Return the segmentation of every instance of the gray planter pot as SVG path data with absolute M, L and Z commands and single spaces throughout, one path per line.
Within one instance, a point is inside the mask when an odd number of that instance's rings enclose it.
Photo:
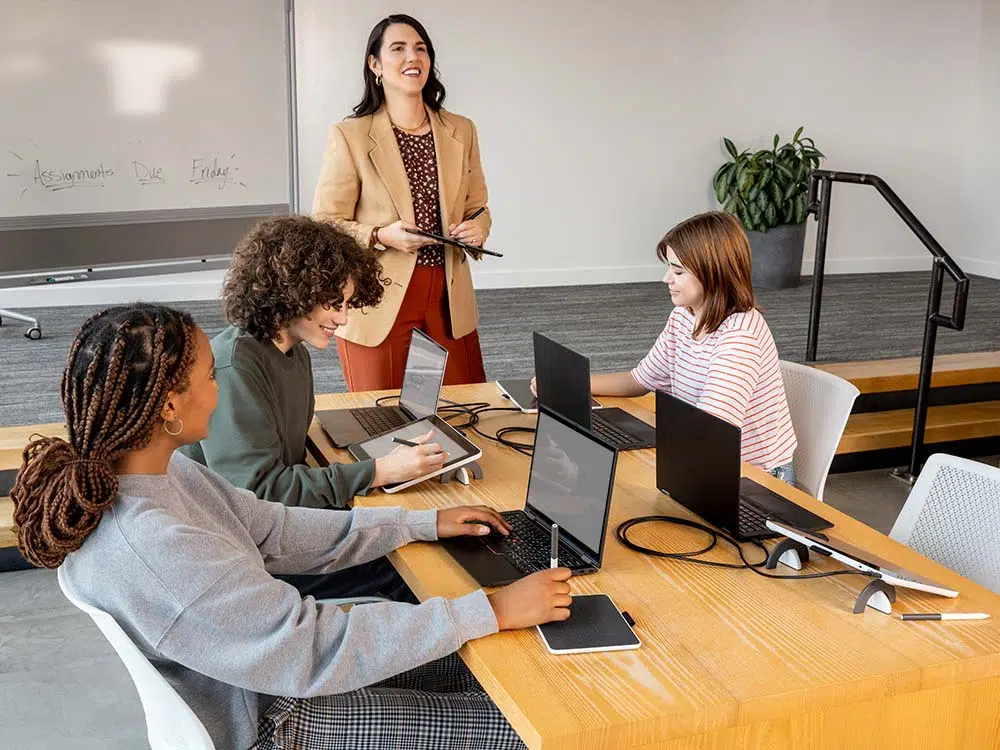
M 806 229 L 805 222 L 796 225 L 781 225 L 766 232 L 747 231 L 747 235 L 750 241 L 752 256 L 752 282 L 755 289 L 782 289 L 795 287 L 800 284 Z

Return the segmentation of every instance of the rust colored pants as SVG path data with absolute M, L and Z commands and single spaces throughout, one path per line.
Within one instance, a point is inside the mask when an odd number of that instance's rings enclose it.
M 443 267 L 416 266 L 414 270 L 394 325 L 385 340 L 377 347 L 368 347 L 337 338 L 338 351 L 345 380 L 350 391 L 401 389 L 412 329 L 416 327 L 449 350 L 444 381 L 446 385 L 485 382 L 485 373 L 478 333 L 474 331 L 459 339 L 452 338 L 444 271 Z

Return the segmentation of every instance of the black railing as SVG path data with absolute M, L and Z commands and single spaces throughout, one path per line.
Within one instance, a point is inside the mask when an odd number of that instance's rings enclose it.
M 937 330 L 939 326 L 960 331 L 964 326 L 968 295 L 969 279 L 950 256 L 882 178 L 870 174 L 816 170 L 811 175 L 808 189 L 807 212 L 817 215 L 818 225 L 806 354 L 807 362 L 815 362 L 823 287 L 832 187 L 833 182 L 870 185 L 878 191 L 932 255 L 933 262 L 917 390 L 909 469 L 897 473 L 912 483 L 918 474 L 922 457 Z M 944 316 L 940 311 L 944 272 L 956 283 L 951 313 Z

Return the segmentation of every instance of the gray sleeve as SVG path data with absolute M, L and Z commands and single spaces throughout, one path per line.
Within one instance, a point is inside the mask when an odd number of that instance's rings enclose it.
M 249 522 L 248 529 L 264 560 L 267 570 L 272 573 L 321 573 L 342 569 L 374 560 L 413 541 L 433 541 L 437 539 L 437 510 L 409 511 L 398 507 L 376 508 L 361 508 L 334 513 L 318 509 L 292 508 L 247 497 Z
M 225 683 L 267 694 L 302 698 L 346 692 L 372 684 L 452 653 L 467 641 L 497 632 L 497 623 L 486 595 L 481 590 L 454 600 L 436 598 L 419 605 L 390 602 L 357 606 L 346 612 L 338 607 L 315 602 L 312 597 L 302 597 L 293 587 L 275 579 L 260 567 L 247 562 L 232 567 L 207 591 L 182 612 L 155 646 L 163 656 Z
M 201 442 L 206 465 L 237 486 L 251 490 L 260 498 L 286 505 L 319 508 L 345 508 L 354 496 L 369 488 L 374 478 L 374 461 L 368 461 L 351 464 L 332 464 L 326 467 L 310 467 L 304 464 L 286 465 L 281 456 L 281 443 L 274 406 L 267 397 L 267 388 L 254 373 L 238 367 L 231 366 L 218 369 L 219 391 L 218 406 L 211 419 L 209 438 Z

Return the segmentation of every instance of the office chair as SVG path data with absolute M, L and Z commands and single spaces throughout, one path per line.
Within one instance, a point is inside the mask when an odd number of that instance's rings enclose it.
M 26 338 L 33 340 L 39 340 L 42 335 L 40 325 L 37 319 L 14 312 L 10 310 L 0 308 L 0 325 L 2 325 L 5 317 L 32 324 L 31 326 L 24 334 Z
M 127 669 L 140 696 L 146 720 L 148 738 L 151 750 L 215 750 L 214 745 L 202 722 L 132 641 L 111 615 L 81 601 L 72 594 L 63 575 L 63 568 L 58 568 L 57 577 L 62 592 L 71 603 L 90 616 L 115 650 Z
M 1000 469 L 980 462 L 944 454 L 934 454 L 927 460 L 890 533 L 892 538 L 996 593 L 1000 594 L 1000 512 Z
M 146 721 L 148 738 L 151 750 L 215 750 L 212 740 L 198 717 L 147 659 L 111 615 L 81 601 L 73 595 L 64 577 L 63 568 L 58 568 L 57 573 L 58 583 L 65 597 L 75 606 L 90 616 L 117 653 L 127 669 L 139 694 Z M 350 606 L 387 600 L 380 597 L 355 597 L 351 598 L 320 600 L 325 603 L 338 606 Z
M 853 384 L 831 373 L 799 364 L 781 360 L 779 362 L 792 421 L 798 444 L 792 460 L 797 483 L 813 496 L 821 501 L 831 464 L 859 391 Z

